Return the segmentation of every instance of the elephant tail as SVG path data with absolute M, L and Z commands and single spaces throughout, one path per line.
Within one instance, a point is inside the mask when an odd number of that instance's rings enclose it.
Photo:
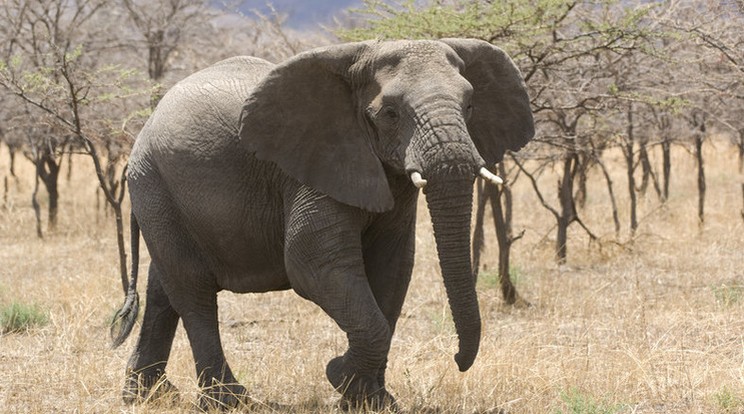
M 129 336 L 136 320 L 139 310 L 139 296 L 136 288 L 138 276 L 140 228 L 135 216 L 132 212 L 131 215 L 130 225 L 131 237 L 131 254 L 132 258 L 131 269 L 131 275 L 128 286 L 124 304 L 116 313 L 111 323 L 110 330 L 110 336 L 112 340 L 112 348 L 116 348 L 123 343 L 125 339 Z

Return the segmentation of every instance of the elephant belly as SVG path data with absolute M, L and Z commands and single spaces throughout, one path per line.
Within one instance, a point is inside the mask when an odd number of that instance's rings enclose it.
M 259 293 L 264 292 L 286 290 L 291 288 L 287 275 L 283 268 L 279 269 L 264 269 L 258 272 L 249 270 L 247 273 L 230 273 L 222 274 L 217 277 L 218 286 L 222 289 L 237 293 Z
M 265 212 L 259 220 L 249 218 L 247 223 L 225 222 L 221 219 L 214 221 L 210 229 L 201 234 L 200 243 L 209 261 L 218 286 L 222 289 L 238 293 L 261 292 L 290 289 L 289 283 L 284 266 L 283 249 L 283 230 L 279 218 Z M 236 217 L 236 214 L 228 216 Z
M 255 293 L 271 291 L 284 290 L 291 288 L 284 266 L 283 255 L 274 249 L 267 249 L 268 245 L 259 246 L 246 246 L 242 249 L 234 250 L 240 254 L 229 259 L 229 262 L 219 266 L 215 269 L 215 273 L 217 285 L 222 289 L 238 293 Z

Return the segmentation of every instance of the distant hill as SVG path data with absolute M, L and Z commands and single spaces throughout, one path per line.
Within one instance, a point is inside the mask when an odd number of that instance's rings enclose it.
M 271 10 L 265 5 L 270 2 L 277 11 L 288 15 L 287 25 L 292 28 L 301 29 L 328 23 L 332 22 L 333 16 L 339 16 L 345 10 L 349 8 L 362 6 L 362 0 L 273 0 L 269 1 L 265 0 L 244 0 L 240 9 L 243 14 L 250 16 L 255 9 L 266 15 Z

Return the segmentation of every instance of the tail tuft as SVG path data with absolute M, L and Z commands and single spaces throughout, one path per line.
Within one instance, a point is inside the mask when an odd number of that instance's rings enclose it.
M 124 342 L 131 332 L 135 323 L 139 310 L 139 296 L 136 290 L 130 288 L 127 294 L 124 304 L 120 310 L 118 310 L 111 323 L 110 330 L 110 336 L 112 340 L 112 348 L 116 348 Z

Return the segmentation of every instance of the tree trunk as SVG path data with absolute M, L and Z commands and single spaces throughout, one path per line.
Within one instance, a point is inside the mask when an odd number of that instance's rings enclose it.
M 484 181 L 480 178 L 476 178 L 477 205 L 475 222 L 474 227 L 472 248 L 473 250 L 473 262 L 472 267 L 475 283 L 477 283 L 480 266 L 480 258 L 485 244 L 484 233 L 484 220 L 485 206 L 489 198 L 484 194 L 485 190 Z
M 9 188 L 8 177 L 4 175 L 4 190 L 3 195 L 4 193 L 3 200 L 3 206 L 6 211 L 9 208 L 8 199 Z
M 653 187 L 657 195 L 661 200 L 662 196 L 662 191 L 652 165 L 648 151 L 648 137 L 644 133 L 639 141 L 640 148 L 639 149 L 639 159 L 642 169 L 642 181 L 639 190 L 642 196 L 645 196 L 649 183 L 653 184 Z
M 9 160 L 10 164 L 9 167 L 10 173 L 12 177 L 17 178 L 17 176 L 15 172 L 15 158 L 16 160 L 15 154 L 16 156 L 14 147 L 9 146 Z
M 101 203 L 101 189 L 100 184 L 96 189 L 96 201 L 95 205 L 96 219 L 96 223 L 97 225 L 100 221 Z
M 627 114 L 627 118 L 628 122 L 627 127 L 627 138 L 624 147 L 624 155 L 626 163 L 626 170 L 628 182 L 628 187 L 630 202 L 630 227 L 631 237 L 634 236 L 638 226 L 637 217 L 637 204 L 634 173 L 635 168 L 634 145 L 633 105 L 630 102 Z
M 82 134 L 81 130 L 77 128 L 77 136 L 81 141 L 86 152 L 90 157 L 93 163 L 100 190 L 105 198 L 105 200 L 114 210 L 117 223 L 117 244 L 119 252 L 120 266 L 120 277 L 125 296 L 128 290 L 128 280 L 126 260 L 126 254 L 123 236 L 123 221 L 121 207 L 126 191 L 126 177 L 127 165 L 124 166 L 119 177 L 119 185 L 115 188 L 111 188 L 110 184 L 107 180 L 103 166 L 101 164 L 101 158 L 94 144 Z
M 697 175 L 698 201 L 698 218 L 700 223 L 704 224 L 704 212 L 706 188 L 704 165 L 703 153 L 702 153 L 704 137 L 705 127 L 703 123 L 699 132 L 696 132 L 694 138 L 695 154 L 698 168 Z
M 741 184 L 742 196 L 742 205 L 741 216 L 744 221 L 744 183 Z
M 739 129 L 739 143 L 738 141 L 739 156 L 738 158 L 739 162 L 738 166 L 740 174 L 744 173 L 744 128 Z M 744 181 L 741 185 L 742 195 L 742 205 L 741 216 L 744 221 Z
M 35 181 L 34 190 L 32 194 L 32 206 L 35 213 L 36 223 L 37 237 L 43 240 L 43 234 L 41 220 L 41 210 L 38 201 L 37 197 L 39 188 L 39 184 L 40 178 L 38 174 L 35 174 Z
M 743 128 L 739 130 L 738 154 L 738 163 L 739 173 L 744 173 L 744 128 Z
M 618 237 L 620 232 L 620 224 L 618 210 L 613 188 L 613 182 L 606 167 L 603 162 L 599 159 L 597 159 L 597 163 L 600 167 L 602 171 L 606 181 L 609 195 L 611 203 L 612 213 L 615 231 L 616 237 Z
M 662 149 L 663 165 L 663 181 L 662 202 L 666 202 L 669 198 L 669 192 L 671 172 L 671 141 L 666 137 L 661 144 Z
M 58 203 L 59 197 L 58 186 L 55 177 L 54 181 L 50 181 L 49 183 L 44 182 L 49 195 L 48 218 L 48 229 L 52 231 L 56 230 L 58 219 Z
M 506 304 L 511 305 L 518 303 L 528 304 L 519 295 L 511 280 L 510 265 L 510 254 L 512 243 L 522 236 L 513 237 L 512 228 L 512 197 L 510 188 L 506 183 L 500 187 L 479 179 L 476 186 L 477 194 L 477 206 L 473 244 L 473 267 L 476 283 L 479 270 L 480 257 L 484 243 L 484 213 L 486 204 L 490 201 L 499 251 L 498 272 L 503 298 Z M 506 176 L 506 172 L 502 164 L 498 164 L 502 178 Z
M 68 153 L 68 159 L 66 177 L 67 182 L 70 182 L 72 177 L 72 158 L 73 152 L 70 150 Z
M 567 237 L 568 227 L 575 218 L 575 207 L 573 197 L 573 167 L 576 156 L 575 154 L 568 154 L 564 160 L 562 180 L 559 183 L 559 199 L 561 208 L 560 215 L 557 219 L 556 258 L 559 264 L 565 264 L 567 257 Z
M 127 273 L 126 260 L 127 260 L 125 247 L 123 215 L 120 200 L 112 204 L 112 207 L 114 211 L 116 223 L 117 243 L 119 253 L 120 267 L 120 275 L 121 277 L 123 290 L 127 293 L 129 286 L 129 282 Z
M 511 305 L 515 304 L 520 298 L 518 293 L 511 280 L 510 257 L 511 249 L 514 239 L 512 233 L 511 213 L 512 205 L 510 188 L 505 184 L 500 188 L 492 184 L 485 184 L 490 188 L 489 197 L 495 222 L 495 227 L 499 251 L 498 273 L 502 292 L 502 296 L 506 304 Z M 502 198 L 504 202 L 502 207 Z
M 577 168 L 574 168 L 578 175 L 577 190 L 574 198 L 576 205 L 583 209 L 585 205 L 587 197 L 587 174 L 590 166 L 590 162 L 589 157 L 577 156 Z
M 36 169 L 37 175 L 43 183 L 49 196 L 48 215 L 48 229 L 53 232 L 57 227 L 59 191 L 58 193 L 58 179 L 60 168 L 55 158 L 54 153 L 50 150 L 45 150 L 43 154 L 36 160 Z
M 645 197 L 646 192 L 651 178 L 651 165 L 645 143 L 646 139 L 644 139 L 642 134 L 642 137 L 639 141 L 639 156 L 638 160 L 640 164 L 642 173 L 641 178 L 641 182 L 638 191 L 640 193 L 641 197 Z

